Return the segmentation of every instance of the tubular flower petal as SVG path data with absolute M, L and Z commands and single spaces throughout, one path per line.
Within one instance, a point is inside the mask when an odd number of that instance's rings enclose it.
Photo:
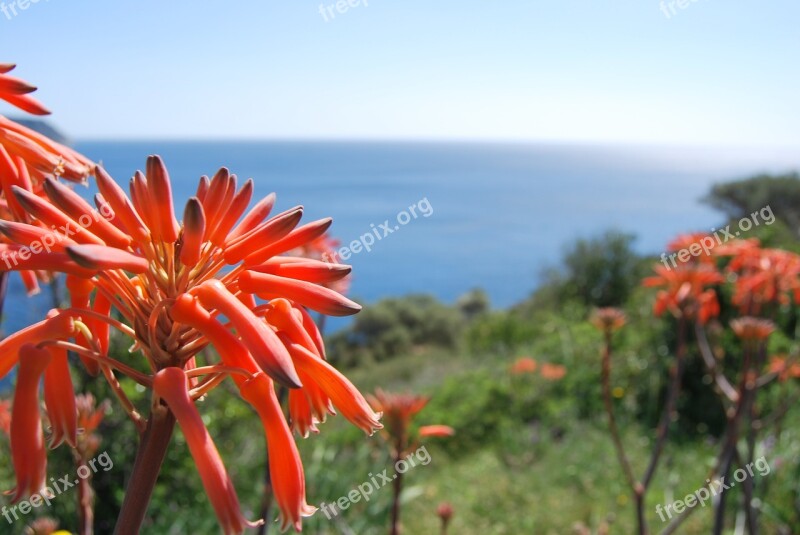
M 44 189 L 50 200 L 72 219 L 77 222 L 84 228 L 88 229 L 107 244 L 114 247 L 123 248 L 128 247 L 133 239 L 115 227 L 101 214 L 88 203 L 73 191 L 54 179 L 48 178 L 44 184 Z
M 136 273 L 143 273 L 147 271 L 149 267 L 149 263 L 146 259 L 128 252 L 110 247 L 95 245 L 77 245 L 67 247 L 67 254 L 78 264 L 86 269 L 97 270 L 111 270 L 120 269 Z
M 305 480 L 303 468 L 296 445 L 287 426 L 272 384 L 268 377 L 262 373 L 247 381 L 241 388 L 242 397 L 249 402 L 259 414 L 266 433 L 269 456 L 270 473 L 277 503 L 280 510 L 281 530 L 285 530 L 292 525 L 297 532 L 301 531 L 301 518 L 312 515 L 317 509 L 306 503 Z
M 272 193 L 260 201 L 249 211 L 238 225 L 232 230 L 228 236 L 228 241 L 234 241 L 238 238 L 248 233 L 259 225 L 270 213 L 275 204 L 276 198 L 275 193 Z
M 245 210 L 249 204 L 253 194 L 254 184 L 251 178 L 245 184 L 234 196 L 229 207 L 220 217 L 209 237 L 209 240 L 216 245 L 221 246 L 227 238 L 230 230 Z
M 202 205 L 198 199 L 195 197 L 189 200 L 186 206 L 184 214 L 184 230 L 180 258 L 183 264 L 189 266 L 195 266 L 199 260 L 206 230 L 206 220 Z
M 0 341 L 0 377 L 4 377 L 17 363 L 21 347 L 27 343 L 36 344 L 46 340 L 57 339 L 68 339 L 75 330 L 73 318 L 65 314 L 59 314 L 16 332 Z
M 381 415 L 373 410 L 362 394 L 358 390 L 348 379 L 329 364 L 300 345 L 288 340 L 284 340 L 297 366 L 305 372 L 313 379 L 331 400 L 336 408 L 350 421 L 370 436 L 376 430 L 383 427 L 379 420 Z
M 150 234 L 148 229 L 122 190 L 105 171 L 105 170 L 98 166 L 95 169 L 98 188 L 107 202 L 133 239 L 139 242 L 145 242 L 150 240 Z
M 307 438 L 311 432 L 316 434 L 320 432 L 316 424 L 319 423 L 313 414 L 307 398 L 304 391 L 300 389 L 291 389 L 288 394 L 289 404 L 289 413 L 291 417 L 291 424 L 292 430 L 296 432 L 303 438 Z
M 290 388 L 299 388 L 301 383 L 286 349 L 272 330 L 237 299 L 218 281 L 210 281 L 196 288 L 196 292 L 201 302 L 208 308 L 213 308 L 218 310 L 227 317 L 235 326 L 245 345 L 263 370 L 280 383 Z
M 67 275 L 66 280 L 66 286 L 69 291 L 71 306 L 77 309 L 86 309 L 90 308 L 90 298 L 91 294 L 94 289 L 94 284 L 88 279 L 80 278 L 73 275 Z M 95 376 L 99 371 L 99 364 L 94 360 L 84 355 L 79 355 L 80 358 L 90 375 Z M 83 332 L 78 332 L 75 337 L 78 344 L 88 349 L 92 347 Z M 95 325 L 91 320 L 86 324 Z
M 39 407 L 39 384 L 41 377 L 50 361 L 50 353 L 31 344 L 24 344 L 19 351 L 20 364 L 13 404 L 10 435 L 11 439 L 11 450 L 16 478 L 17 488 L 8 494 L 13 494 L 12 504 L 23 498 L 43 491 L 46 483 L 46 450 Z
M 256 362 L 252 357 L 243 343 L 239 340 L 198 303 L 196 299 L 187 293 L 177 299 L 171 310 L 171 314 L 174 320 L 191 326 L 204 334 L 219 352 L 225 365 L 234 368 L 240 368 L 252 374 L 256 374 L 261 371 Z M 233 378 L 238 384 L 245 380 L 242 376 L 235 374 Z
M 261 522 L 249 522 L 243 516 L 233 484 L 225 469 L 223 462 L 207 430 L 197 409 L 189 396 L 187 378 L 183 371 L 178 368 L 165 368 L 156 374 L 153 385 L 155 393 L 165 400 L 182 430 L 199 473 L 205 489 L 225 534 L 239 534 L 249 527 L 257 527 Z
M 297 279 L 319 284 L 334 282 L 348 276 L 352 270 L 351 266 L 336 264 L 329 264 L 321 261 L 302 259 L 295 261 L 286 257 L 276 257 L 261 265 L 252 267 L 250 271 L 274 275 L 286 278 Z
M 260 264 L 272 257 L 286 252 L 296 248 L 323 235 L 328 229 L 332 223 L 332 219 L 326 218 L 308 224 L 294 230 L 278 241 L 249 254 L 244 260 L 246 265 L 249 266 Z
M 76 447 L 77 435 L 77 411 L 72 381 L 70 374 L 67 351 L 61 348 L 48 347 L 51 359 L 44 373 L 44 397 L 48 415 L 52 429 L 52 435 L 49 448 L 54 448 L 66 441 L 72 448 Z
M 276 242 L 288 234 L 298 224 L 302 217 L 303 211 L 302 207 L 297 207 L 280 214 L 263 223 L 236 240 L 228 240 L 225 252 L 225 260 L 229 263 L 235 263 L 240 261 L 246 257 L 254 248 L 263 243 Z
M 168 243 L 176 242 L 180 228 L 175 217 L 173 204 L 171 187 L 167 170 L 162 159 L 157 156 L 149 156 L 147 160 L 147 183 L 155 217 L 154 223 L 162 240 Z
M 430 425 L 426 426 L 421 426 L 419 429 L 419 437 L 450 437 L 455 435 L 455 430 L 451 427 L 444 425 Z
M 22 110 L 37 115 L 46 115 L 50 113 L 37 101 L 28 95 L 37 89 L 37 88 L 20 79 L 7 74 L 17 66 L 13 64 L 0 64 L 0 98 Z
M 74 235 L 74 240 L 79 243 L 85 244 L 106 245 L 101 239 L 69 216 L 50 203 L 34 194 L 14 185 L 12 191 L 16 198 L 23 208 L 46 225 L 52 228 L 56 228 L 69 235 Z
M 309 282 L 281 277 L 264 273 L 245 271 L 239 277 L 239 288 L 248 293 L 253 293 L 264 299 L 270 299 L 281 296 L 285 297 L 326 315 L 337 316 L 345 316 L 357 313 L 361 310 L 361 306 L 332 290 Z

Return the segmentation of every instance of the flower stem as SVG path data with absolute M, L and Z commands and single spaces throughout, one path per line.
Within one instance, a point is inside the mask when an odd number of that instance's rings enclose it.
M 402 478 L 403 474 L 399 472 L 396 472 L 393 484 L 393 490 L 394 494 L 391 512 L 391 524 L 390 535 L 400 535 L 400 498 L 402 491 Z M 401 454 L 398 452 L 395 458 L 395 467 L 402 458 Z
M 138 535 L 171 439 L 175 424 L 175 417 L 166 407 L 160 406 L 153 410 L 141 439 L 121 510 L 115 530 L 115 535 Z

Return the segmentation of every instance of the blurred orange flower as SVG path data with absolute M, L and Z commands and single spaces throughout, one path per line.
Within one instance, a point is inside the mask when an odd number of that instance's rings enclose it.
M 537 369 L 537 361 L 530 357 L 519 357 L 510 367 L 510 372 L 515 375 L 519 375 L 528 374 L 534 373 Z
M 540 375 L 545 379 L 551 381 L 556 381 L 561 379 L 565 376 L 567 371 L 565 366 L 555 364 L 547 363 L 542 363 L 540 371 Z
M 785 381 L 791 378 L 800 378 L 800 363 L 795 360 L 791 360 L 784 355 L 776 355 L 771 357 L 768 371 L 771 373 L 777 374 L 780 381 Z
M 715 291 L 706 287 L 723 282 L 723 277 L 717 270 L 706 264 L 682 264 L 672 270 L 659 264 L 653 268 L 657 275 L 645 278 L 642 284 L 646 287 L 666 287 L 657 293 L 654 309 L 654 314 L 660 316 L 666 311 L 670 312 L 676 317 L 696 318 L 699 322 L 704 323 L 719 314 L 719 306 Z

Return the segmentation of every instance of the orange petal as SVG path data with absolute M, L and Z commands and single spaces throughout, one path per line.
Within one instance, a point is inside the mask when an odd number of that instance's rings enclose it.
M 229 232 L 239 218 L 246 209 L 252 196 L 254 187 L 252 179 L 249 179 L 244 185 L 233 197 L 227 210 L 221 214 L 217 223 L 210 235 L 209 241 L 221 247 L 225 242 Z
M 34 98 L 28 95 L 14 95 L 2 94 L 0 97 L 12 105 L 22 110 L 35 115 L 49 115 L 51 112 L 42 104 Z
M 74 245 L 67 247 L 67 254 L 79 265 L 87 269 L 98 270 L 105 270 L 122 269 L 134 273 L 143 273 L 149 270 L 149 264 L 146 259 L 128 252 L 122 250 L 100 245 Z
M 133 207 L 122 189 L 110 176 L 103 168 L 96 166 L 95 173 L 98 189 L 111 207 L 114 213 L 120 220 L 127 231 L 136 241 L 141 243 L 149 241 L 150 237 L 150 233 L 147 227 Z
M 371 435 L 375 430 L 383 427 L 379 421 L 380 415 L 374 412 L 358 389 L 342 374 L 329 364 L 298 344 L 294 343 L 287 339 L 282 338 L 297 366 L 309 375 L 313 379 L 332 401 L 334 405 L 347 419 L 367 433 Z
M 269 214 L 274 206 L 276 199 L 275 193 L 272 193 L 260 201 L 249 211 L 238 225 L 228 234 L 228 241 L 233 242 L 238 238 L 248 233 L 259 225 Z
M 225 261 L 229 264 L 235 264 L 239 262 L 257 248 L 267 243 L 271 243 L 279 240 L 288 234 L 299 222 L 302 217 L 303 208 L 298 206 L 275 216 L 234 241 L 228 240 L 224 255 Z
M 39 406 L 39 389 L 40 379 L 51 359 L 50 353 L 31 344 L 24 344 L 19 349 L 18 353 L 20 365 L 15 390 L 10 433 L 11 443 L 11 451 L 17 483 L 15 490 L 7 494 L 13 494 L 12 504 L 23 498 L 44 491 L 46 483 L 46 450 Z
M 114 247 L 127 248 L 132 242 L 131 237 L 125 234 L 111 224 L 106 217 L 96 210 L 87 202 L 72 190 L 53 178 L 48 178 L 43 185 L 44 189 L 51 201 L 73 220 L 78 222 L 82 227 L 88 229 L 107 244 Z
M 30 192 L 16 186 L 12 186 L 12 191 L 16 198 L 24 209 L 46 225 L 65 235 L 72 237 L 77 243 L 83 243 L 101 245 L 105 245 L 104 241 L 57 208 L 45 200 Z
M 195 329 L 204 335 L 215 348 L 226 366 L 243 369 L 253 374 L 257 373 L 261 370 L 242 342 L 238 339 L 197 302 L 195 298 L 188 294 L 184 294 L 177 298 L 170 311 L 173 321 L 185 324 Z M 244 382 L 245 378 L 239 374 L 233 374 L 232 378 L 238 383 Z
M 69 368 L 68 355 L 65 349 L 50 346 L 47 349 L 51 356 L 51 360 L 45 371 L 44 378 L 44 397 L 48 415 L 52 429 L 52 437 L 49 445 L 51 449 L 56 447 L 65 441 L 72 447 L 76 448 L 77 432 L 77 411 L 72 381 Z
M 90 309 L 90 296 L 94 289 L 94 283 L 88 279 L 67 275 L 66 282 L 66 286 L 69 292 L 71 307 L 77 309 Z M 90 375 L 95 376 L 99 373 L 100 369 L 97 361 L 84 355 L 78 355 Z M 93 348 L 84 333 L 79 331 L 75 337 L 77 344 L 88 349 Z M 85 322 L 90 326 L 91 333 L 95 334 L 94 329 L 91 328 L 96 326 L 96 319 L 89 317 Z
M 210 182 L 208 177 L 204 175 L 201 178 L 198 184 L 197 192 L 196 193 L 196 197 L 202 202 L 203 202 L 207 194 L 210 187 Z
M 244 260 L 247 266 L 262 264 L 272 257 L 286 252 L 301 246 L 316 239 L 325 234 L 332 223 L 332 218 L 326 218 L 320 220 L 314 221 L 294 230 L 286 236 L 281 239 L 258 250 L 248 255 Z
M 285 261 L 283 257 L 274 257 L 263 264 L 249 268 L 250 271 L 270 274 L 287 278 L 297 279 L 318 284 L 330 283 L 346 277 L 352 270 L 351 266 L 324 262 L 311 259 L 303 259 L 299 261 Z
M 216 309 L 231 321 L 242 341 L 261 368 L 278 382 L 290 388 L 299 388 L 301 383 L 288 352 L 275 333 L 245 305 L 230 293 L 224 285 L 217 280 L 210 280 L 197 287 L 193 291 L 207 309 Z
M 27 217 L 27 213 L 17 200 L 12 191 L 13 186 L 23 187 L 22 179 L 20 179 L 19 170 L 15 162 L 6 150 L 2 143 L 0 145 L 0 186 L 8 203 L 9 208 L 18 220 L 25 221 Z M 31 188 L 24 188 L 29 190 Z
M 301 436 L 306 439 L 312 431 L 316 435 L 319 431 L 316 425 L 318 422 L 312 413 L 310 405 L 306 395 L 303 389 L 290 389 L 288 398 L 289 412 L 291 419 L 291 428 Z
M 150 200 L 153 204 L 153 213 L 159 230 L 159 234 L 163 241 L 173 243 L 178 239 L 180 228 L 175 216 L 170 180 L 168 172 L 162 159 L 158 156 L 149 156 L 147 160 L 147 183 Z
M 180 251 L 180 258 L 182 263 L 187 266 L 195 266 L 199 261 L 206 231 L 206 220 L 202 204 L 196 197 L 192 197 L 186 204 L 183 221 L 184 226 Z
M 431 425 L 427 426 L 421 426 L 419 429 L 419 437 L 450 437 L 455 435 L 455 430 L 449 426 L 443 425 Z
M 90 277 L 95 273 L 78 265 L 65 253 L 47 253 L 38 248 L 14 245 L 0 244 L 0 271 L 16 271 L 25 270 L 61 272 L 83 277 Z
M 298 450 L 284 417 L 271 381 L 262 373 L 247 381 L 240 389 L 241 394 L 257 411 L 264 427 L 267 440 L 271 482 L 276 502 L 280 511 L 280 529 L 285 530 L 291 526 L 298 532 L 302 530 L 302 518 L 312 515 L 317 509 L 306 503 L 305 480 L 304 473 Z
M 0 378 L 4 377 L 18 361 L 18 355 L 21 347 L 26 343 L 36 344 L 46 340 L 61 340 L 69 338 L 75 330 L 72 317 L 66 314 L 58 314 L 14 333 L 0 341 Z
M 0 94 L 17 95 L 22 95 L 34 92 L 37 88 L 18 78 L 0 73 Z
M 9 221 L 0 220 L 0 232 L 6 236 L 13 242 L 30 248 L 33 243 L 37 242 L 43 246 L 47 245 L 47 248 L 52 251 L 63 252 L 66 245 L 76 245 L 75 241 L 59 233 L 34 225 Z
M 130 187 L 131 201 L 140 218 L 145 224 L 154 234 L 158 234 L 158 219 L 155 213 L 155 208 L 153 204 L 150 200 L 146 178 L 140 171 L 136 171 L 133 178 L 130 181 Z
M 165 400 L 182 430 L 207 494 L 225 534 L 241 534 L 249 527 L 256 527 L 261 524 L 247 521 L 242 514 L 238 498 L 235 489 L 217 449 L 204 424 L 201 416 L 189 395 L 186 375 L 181 369 L 172 367 L 161 370 L 155 375 L 153 386 L 155 393 Z
M 357 313 L 363 308 L 358 304 L 330 289 L 307 282 L 263 273 L 244 271 L 239 277 L 239 287 L 242 291 L 255 294 L 262 298 L 267 300 L 280 297 L 288 298 L 323 314 L 334 316 L 345 316 Z

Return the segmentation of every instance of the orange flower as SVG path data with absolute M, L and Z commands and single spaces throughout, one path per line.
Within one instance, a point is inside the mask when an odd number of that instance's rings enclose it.
M 62 356 L 65 349 L 79 353 L 90 375 L 101 371 L 139 429 L 147 425 L 120 388 L 115 374 L 124 374 L 146 388 L 155 388 L 154 396 L 179 407 L 181 427 L 194 437 L 194 455 L 221 525 L 232 532 L 243 529 L 244 523 L 232 510 L 239 505 L 212 452 L 198 449 L 204 435 L 197 427 L 196 409 L 187 407 L 187 400 L 198 400 L 231 376 L 244 400 L 252 404 L 263 420 L 272 466 L 273 486 L 283 526 L 300 527 L 301 518 L 314 511 L 306 502 L 302 465 L 281 410 L 271 404 L 276 382 L 290 388 L 290 407 L 294 428 L 305 435 L 335 409 L 369 434 L 382 427 L 376 414 L 355 387 L 326 361 L 322 337 L 305 307 L 327 314 L 348 315 L 360 311 L 360 306 L 322 285 L 346 277 L 351 268 L 282 255 L 322 236 L 330 225 L 329 218 L 298 227 L 303 210 L 301 206 L 269 218 L 275 195 L 258 203 L 245 215 L 253 191 L 252 180 L 237 189 L 237 177 L 222 168 L 212 179 L 202 178 L 196 195 L 186 205 L 182 225 L 175 216 L 168 172 L 160 158 L 153 156 L 147 160 L 146 173 L 137 172 L 131 182 L 130 199 L 102 168 L 94 169 L 99 191 L 96 209 L 54 179 L 44 181 L 45 198 L 21 188 L 12 188 L 14 197 L 24 209 L 29 222 L 0 224 L 10 243 L 0 250 L 10 268 L 67 272 L 71 307 L 51 314 L 51 318 L 0 341 L 0 376 L 16 364 L 21 344 L 33 341 L 54 356 L 46 372 L 45 395 L 54 423 L 54 441 L 74 442 L 73 407 L 66 399 L 72 395 Z M 108 355 L 110 327 L 131 338 L 150 374 Z M 52 225 L 74 229 L 70 236 L 33 255 L 31 241 L 52 239 Z M 219 354 L 218 360 L 201 351 L 211 344 Z M 256 296 L 269 301 L 259 306 Z
M 703 324 L 719 314 L 719 305 L 714 291 L 705 287 L 723 282 L 723 278 L 714 268 L 704 264 L 682 264 L 672 270 L 661 265 L 656 265 L 654 269 L 656 276 L 645 278 L 642 286 L 649 287 L 663 286 L 667 288 L 658 292 L 654 306 L 654 312 L 658 317 L 666 311 L 670 311 L 675 317 L 695 318 Z
M 566 369 L 564 366 L 555 364 L 547 363 L 543 363 L 541 367 L 540 374 L 544 379 L 552 381 L 556 381 L 562 379 L 566 374 Z
M 727 267 L 728 271 L 737 275 L 735 292 L 732 300 L 743 314 L 759 314 L 765 305 L 774 304 L 785 305 L 792 301 L 796 303 L 800 302 L 800 255 L 779 249 L 764 249 L 751 245 L 738 250 Z
M 395 456 L 399 458 L 415 447 L 418 438 L 429 436 L 452 436 L 455 432 L 452 428 L 443 425 L 423 426 L 414 435 L 411 430 L 411 423 L 416 416 L 429 402 L 430 398 L 406 393 L 398 394 L 385 392 L 378 388 L 373 396 L 369 396 L 369 401 L 375 409 L 382 412 L 385 426 L 383 433 L 391 445 Z
M 534 373 L 537 369 L 537 361 L 529 357 L 519 357 L 510 367 L 510 372 L 515 375 L 519 375 L 528 374 Z
M 738 338 L 744 341 L 765 341 L 775 329 L 774 323 L 768 320 L 752 317 L 742 317 L 732 320 L 730 323 L 732 329 Z
M 94 457 L 95 452 L 99 449 L 100 442 L 100 438 L 95 432 L 103 420 L 109 405 L 108 400 L 103 401 L 98 407 L 94 396 L 90 394 L 80 394 L 75 397 L 75 404 L 77 411 L 77 426 L 80 431 L 77 442 L 77 450 L 82 459 L 88 460 Z
M 53 230 L 45 225 L 33 223 L 28 213 L 12 192 L 14 188 L 20 188 L 34 196 L 42 196 L 46 179 L 59 176 L 73 181 L 84 181 L 90 173 L 93 164 L 86 158 L 74 151 L 32 130 L 0 115 L 0 219 L 4 220 L 0 231 L 4 234 L 12 232 L 29 234 L 28 244 L 35 242 L 41 246 L 44 235 L 48 236 L 43 243 L 48 244 L 53 235 Z M 7 74 L 15 66 L 10 64 L 0 64 L 0 98 L 25 111 L 40 115 L 49 113 L 45 108 L 29 95 L 36 88 Z M 21 269 L 20 274 L 30 296 L 39 292 L 38 280 L 49 282 L 51 274 L 31 266 L 31 270 Z M 4 252 L 3 261 L 7 258 Z M 11 238 L 10 242 L 18 241 Z
M 699 232 L 684 234 L 679 235 L 667 245 L 668 252 L 678 252 L 682 250 L 686 250 L 692 253 L 702 251 L 698 255 L 692 254 L 687 262 L 691 264 L 696 263 L 714 264 L 714 257 L 710 254 L 702 254 L 703 250 L 701 246 L 705 243 L 704 240 L 709 240 L 714 241 L 712 236 L 708 234 Z M 712 253 L 716 253 L 716 249 L 711 249 Z
M 52 357 L 48 351 L 37 348 L 30 344 L 25 344 L 19 349 L 20 363 L 15 392 L 10 431 L 12 456 L 17 484 L 15 490 L 8 494 L 13 494 L 12 503 L 16 503 L 24 497 L 44 491 L 46 480 L 46 451 L 39 407 L 39 385 L 41 377 Z
M 455 431 L 452 427 L 443 425 L 429 425 L 427 426 L 421 426 L 418 433 L 420 437 L 450 437 L 455 435 Z
M 624 313 L 619 309 L 611 307 L 606 307 L 604 308 L 599 308 L 592 313 L 590 320 L 593 325 L 604 332 L 610 333 L 620 329 L 625 325 L 627 319 Z
M 791 378 L 800 378 L 800 364 L 796 361 L 791 361 L 784 355 L 776 355 L 771 357 L 770 365 L 768 369 L 769 373 L 777 374 L 780 381 L 785 381 Z

